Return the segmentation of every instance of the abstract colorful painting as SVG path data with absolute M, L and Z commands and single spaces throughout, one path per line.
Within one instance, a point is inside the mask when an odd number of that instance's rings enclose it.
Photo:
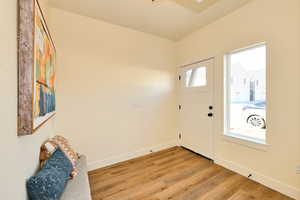
M 52 42 L 48 32 L 46 26 L 45 22 L 39 9 L 34 9 L 36 10 L 35 19 L 35 60 L 34 67 L 35 73 L 34 87 L 35 91 L 34 92 L 35 95 L 34 100 L 34 128 L 36 128 L 55 113 L 56 106 L 55 103 L 55 49 Z
M 55 85 L 56 75 L 55 71 L 56 57 L 56 51 L 41 9 L 37 0 L 23 0 L 19 2 L 19 78 L 18 127 L 18 135 L 28 135 L 32 134 L 49 119 L 55 114 L 56 110 Z

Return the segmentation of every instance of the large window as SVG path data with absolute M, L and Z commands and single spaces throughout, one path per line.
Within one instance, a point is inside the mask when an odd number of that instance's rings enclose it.
M 253 47 L 233 52 L 226 55 L 226 83 L 225 114 L 225 135 L 235 136 L 239 138 L 254 141 L 261 143 L 265 143 L 266 137 L 266 131 L 267 127 L 266 122 L 266 58 L 266 44 L 262 44 Z

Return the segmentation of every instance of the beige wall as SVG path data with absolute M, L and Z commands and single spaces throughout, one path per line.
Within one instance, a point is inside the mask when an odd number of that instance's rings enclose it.
M 181 41 L 177 43 L 179 65 L 189 63 L 216 55 L 216 82 L 217 86 L 216 97 L 217 118 L 216 123 L 217 127 L 216 136 L 215 151 L 217 159 L 220 159 L 232 162 L 237 165 L 242 166 L 288 185 L 295 187 L 300 189 L 300 176 L 296 174 L 296 166 L 300 164 L 300 147 L 299 143 L 300 139 L 300 81 L 299 77 L 300 71 L 300 0 L 281 1 L 267 0 L 252 0 L 248 5 L 192 34 Z M 222 70 L 223 66 L 222 59 L 225 52 L 244 47 L 266 41 L 269 49 L 269 66 L 268 117 L 268 140 L 269 146 L 266 152 L 250 148 L 237 144 L 224 141 L 221 136 L 223 131 L 222 126 L 222 106 L 223 102 L 222 93 Z
M 164 39 L 100 21 L 56 9 L 51 9 L 51 17 L 54 39 L 59 53 L 58 62 L 58 90 L 57 94 L 58 112 L 55 124 L 56 130 L 70 139 L 75 148 L 80 152 L 88 156 L 90 167 L 96 167 L 104 159 L 112 159 L 122 155 L 148 149 L 173 142 L 176 137 L 176 123 L 175 88 L 174 84 L 175 76 L 174 43 Z
M 35 135 L 23 137 L 17 137 L 17 39 L 17 0 L 4 0 L 0 2 L 0 22 L 1 26 L 0 33 L 1 37 L 0 42 L 0 53 L 1 57 L 0 62 L 0 92 L 1 90 L 0 107 L 1 114 L 0 117 L 0 133 L 1 131 L 0 148 L 1 158 L 0 183 L 1 199 L 23 200 L 26 199 L 26 194 L 25 183 L 26 179 L 34 173 L 38 165 L 39 146 L 49 136 L 53 134 L 53 121 L 48 122 L 47 124 L 37 131 Z M 47 2 L 41 1 L 43 7 L 47 6 Z

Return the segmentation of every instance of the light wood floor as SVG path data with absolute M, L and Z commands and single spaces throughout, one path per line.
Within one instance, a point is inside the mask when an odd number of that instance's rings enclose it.
M 215 164 L 208 160 L 182 148 L 175 147 L 159 152 L 155 153 L 139 158 L 96 170 L 89 173 L 91 187 L 93 200 L 289 200 L 291 199 L 266 187 Z

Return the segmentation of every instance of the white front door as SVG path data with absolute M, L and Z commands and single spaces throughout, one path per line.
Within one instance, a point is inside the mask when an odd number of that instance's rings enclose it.
M 182 146 L 211 159 L 213 159 L 213 81 L 213 74 L 214 60 L 210 58 L 209 60 L 190 65 L 180 69 L 180 112 L 181 136 Z

